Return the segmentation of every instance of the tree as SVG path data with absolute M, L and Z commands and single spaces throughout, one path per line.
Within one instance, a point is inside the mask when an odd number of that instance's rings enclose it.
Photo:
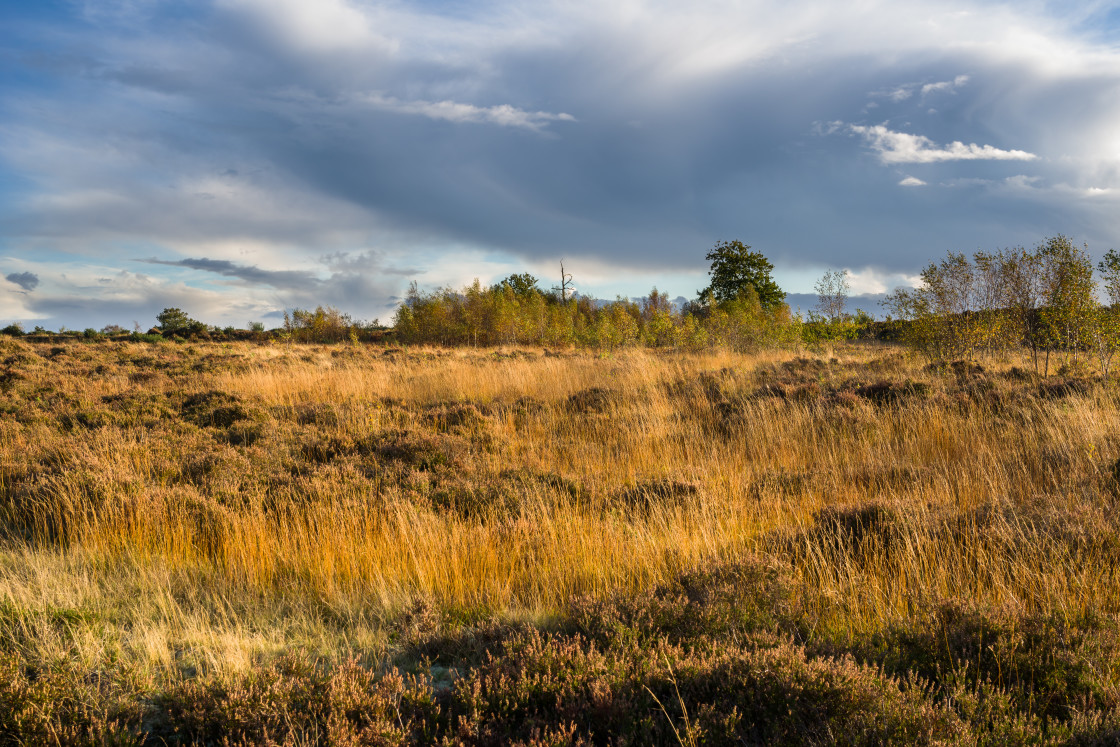
M 672 306 L 667 294 L 654 287 L 648 296 L 642 299 L 640 303 L 640 311 L 643 328 L 643 334 L 647 344 L 657 347 L 667 347 L 675 344 L 677 335 L 672 312 Z
M 998 254 L 999 273 L 1004 287 L 1004 301 L 1008 314 L 1007 322 L 1008 340 L 1010 344 L 1025 344 L 1030 350 L 1035 373 L 1039 373 L 1039 352 L 1042 347 L 1043 337 L 1039 310 L 1045 301 L 1045 293 L 1038 255 L 1020 247 L 1003 251 Z
M 1048 374 L 1050 349 L 1055 348 L 1063 350 L 1067 359 L 1085 344 L 1090 336 L 1096 302 L 1093 269 L 1087 251 L 1079 249 L 1066 237 L 1060 234 L 1043 242 L 1037 252 L 1040 262 L 1042 283 L 1046 296 L 1046 305 L 1040 310 L 1047 351 L 1044 373 Z
M 835 323 L 843 318 L 850 289 L 848 270 L 835 270 L 829 269 L 815 284 L 814 289 L 818 295 L 817 311 L 831 322 Z
M 1102 375 L 1105 379 L 1109 378 L 1112 362 L 1116 353 L 1120 348 L 1120 307 L 1112 306 L 1099 306 L 1094 309 L 1089 338 L 1092 350 L 1096 354 Z
M 564 267 L 563 260 L 560 264 L 561 285 L 552 287 L 552 291 L 559 294 L 561 302 L 567 302 L 568 296 L 574 289 L 572 285 L 572 275 L 566 272 Z
M 1007 312 L 1009 305 L 1009 289 L 1002 271 L 1004 252 L 993 253 L 978 251 L 973 256 L 975 267 L 974 277 L 975 327 L 977 334 L 977 344 L 990 355 L 998 349 L 1007 347 L 1009 340 L 1010 316 Z
M 1104 280 L 1104 287 L 1111 306 L 1120 308 L 1120 255 L 1114 249 L 1110 249 L 1105 255 L 1103 260 L 1098 265 L 1098 269 Z
M 315 310 L 301 309 L 293 309 L 290 315 L 284 311 L 284 328 L 290 339 L 295 341 L 332 342 L 340 342 L 349 338 L 352 331 L 356 331 L 356 324 L 350 316 L 333 307 L 318 305 Z
M 700 300 L 705 303 L 720 303 L 734 300 L 749 288 L 753 288 L 764 311 L 772 311 L 783 304 L 786 295 L 770 276 L 774 266 L 761 253 L 752 251 L 750 246 L 737 240 L 717 243 L 705 257 L 712 263 L 709 272 L 711 281 L 709 286 L 699 292 Z
M 964 253 L 950 253 L 939 263 L 932 263 L 921 271 L 921 286 L 911 289 L 898 288 L 881 302 L 902 319 L 909 321 L 906 336 L 911 344 L 922 350 L 934 360 L 951 360 L 963 357 L 972 358 L 978 339 L 973 311 L 975 300 L 975 276 L 974 269 Z
M 185 334 L 197 331 L 205 327 L 201 323 L 189 317 L 187 313 L 176 307 L 169 307 L 162 310 L 156 317 L 160 331 L 165 335 Z
M 654 286 L 649 295 L 640 301 L 642 319 L 648 321 L 659 314 L 669 316 L 673 310 L 667 293 L 661 292 Z
M 504 286 L 510 288 L 516 296 L 525 296 L 535 291 L 539 293 L 539 288 L 537 287 L 538 279 L 529 273 L 523 273 L 521 274 L 512 274 L 501 281 L 500 286 Z
M 1097 267 L 1103 278 L 1103 284 L 1110 305 L 1097 308 L 1093 326 L 1092 341 L 1104 378 L 1108 378 L 1112 360 L 1120 346 L 1120 254 L 1111 248 Z

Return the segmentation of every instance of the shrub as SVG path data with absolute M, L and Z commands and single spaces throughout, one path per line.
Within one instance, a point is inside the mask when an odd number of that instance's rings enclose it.
M 294 309 L 291 313 L 284 312 L 284 330 L 292 341 L 327 343 L 336 343 L 348 340 L 356 341 L 358 331 L 364 326 L 354 321 L 350 316 L 333 307 L 318 306 L 315 310 Z
M 207 331 L 206 325 L 190 317 L 181 309 L 174 307 L 168 307 L 156 316 L 160 332 L 166 337 L 191 337 L 203 334 Z

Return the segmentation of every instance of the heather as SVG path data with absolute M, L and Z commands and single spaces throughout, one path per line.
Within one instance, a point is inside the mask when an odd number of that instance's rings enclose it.
M 367 744 L 1107 743 L 1117 737 L 1118 484 L 1115 383 L 1089 373 L 1043 377 L 1012 356 L 941 364 L 894 346 L 854 342 L 804 351 L 622 351 L 610 356 L 572 349 L 410 347 L 366 344 L 198 343 L 59 340 L 47 343 L 2 339 L 3 417 L 0 428 L 0 733 L 5 742 Z

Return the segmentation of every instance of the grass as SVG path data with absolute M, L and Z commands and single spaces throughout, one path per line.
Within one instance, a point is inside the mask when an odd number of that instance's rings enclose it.
M 1120 579 L 1120 441 L 1116 384 L 1084 376 L 1037 379 L 1013 359 L 932 367 L 889 346 L 852 345 L 819 352 L 669 354 L 637 349 L 606 358 L 566 351 L 110 342 L 49 344 L 7 339 L 0 349 L 0 715 L 0 742 L 337 744 L 460 743 L 1108 743 L 1120 737 Z

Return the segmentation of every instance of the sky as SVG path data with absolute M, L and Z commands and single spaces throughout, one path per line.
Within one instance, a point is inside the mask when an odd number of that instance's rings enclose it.
M 3 0 L 0 14 L 0 322 L 54 328 L 151 327 L 159 310 L 174 305 L 215 326 L 274 325 L 285 309 L 331 305 L 359 319 L 389 321 L 412 281 L 427 290 L 530 271 L 547 288 L 558 283 L 561 260 L 581 293 L 602 298 L 645 295 L 654 285 L 671 296 L 693 297 L 707 282 L 705 254 L 719 241 L 738 239 L 769 257 L 793 307 L 811 308 L 814 281 L 828 268 L 849 270 L 857 305 L 873 307 L 881 293 L 915 283 L 922 267 L 949 252 L 1031 247 L 1060 232 L 1099 256 L 1120 242 L 1120 3 L 773 0 L 686 2 L 572 0 L 379 2 L 372 0 Z

